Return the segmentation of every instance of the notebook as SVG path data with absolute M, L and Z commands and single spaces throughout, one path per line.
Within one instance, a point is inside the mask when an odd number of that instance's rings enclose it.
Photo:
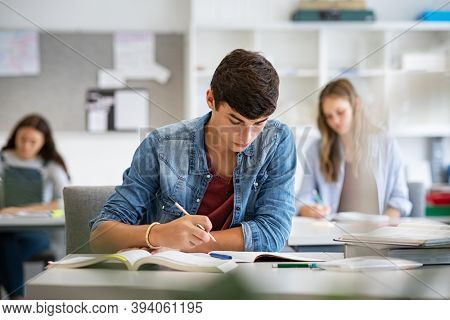
M 368 256 L 366 257 L 359 257 L 336 260 L 320 263 L 317 264 L 317 268 L 334 271 L 344 271 L 348 272 L 355 271 L 355 272 L 368 271 L 394 270 L 418 268 L 422 266 L 422 263 L 402 259 L 392 258 L 387 258 L 375 256 Z
M 50 262 L 48 268 L 80 268 L 89 266 L 104 262 L 116 262 L 123 263 L 128 270 L 136 271 L 141 267 L 145 265 L 152 264 L 158 265 L 181 271 L 198 272 L 225 273 L 237 267 L 236 262 L 229 260 L 222 260 L 211 257 L 205 254 L 201 256 L 177 251 L 165 251 L 152 254 L 145 250 L 136 249 L 126 251 L 114 254 L 95 255 L 95 254 L 71 257 L 55 262 Z
M 420 224 L 422 225 L 411 223 L 403 223 L 395 227 L 382 227 L 367 233 L 362 233 L 346 234 L 334 240 L 349 243 L 361 243 L 365 242 L 369 243 L 395 245 L 422 247 L 439 246 L 450 245 L 450 226 L 444 225 Z
M 425 247 L 397 246 L 377 244 L 345 243 L 344 256 L 347 258 L 378 255 L 380 256 L 392 258 L 397 258 L 415 261 L 427 265 L 450 264 L 450 247 L 439 247 L 441 246 Z
M 267 262 L 289 261 L 296 262 L 316 262 L 327 261 L 341 258 L 343 254 L 338 254 L 318 252 L 313 253 L 305 252 L 300 253 L 288 252 L 252 252 L 230 251 L 212 251 L 210 253 L 228 256 L 232 257 L 232 261 L 239 263 Z

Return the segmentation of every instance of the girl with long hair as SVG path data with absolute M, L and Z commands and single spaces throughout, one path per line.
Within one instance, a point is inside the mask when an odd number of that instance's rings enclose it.
M 320 132 L 321 138 L 311 144 L 305 155 L 305 169 L 300 190 L 296 197 L 299 204 L 298 215 L 320 218 L 339 212 L 345 212 L 350 211 L 371 214 L 384 214 L 394 217 L 410 215 L 411 205 L 408 199 L 408 191 L 405 176 L 405 170 L 398 145 L 393 138 L 372 124 L 365 115 L 358 95 L 351 82 L 346 79 L 338 79 L 327 84 L 320 94 L 319 99 L 319 105 L 318 128 Z
M 0 158 L 1 197 L 0 214 L 16 214 L 20 212 L 25 212 L 30 214 L 49 211 L 62 208 L 62 190 L 69 182 L 69 176 L 64 160 L 56 149 L 50 126 L 44 118 L 36 114 L 32 114 L 25 117 L 16 125 L 7 141 L 6 145 L 1 149 Z M 3 286 L 11 299 L 19 299 L 23 297 L 23 262 L 28 260 L 35 255 L 49 248 L 49 239 L 47 233 L 40 231 L 23 231 L 7 232 L 0 232 L 0 285 Z

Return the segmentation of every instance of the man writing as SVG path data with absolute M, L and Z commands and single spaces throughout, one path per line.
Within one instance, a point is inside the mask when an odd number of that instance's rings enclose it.
M 268 118 L 275 111 L 279 92 L 279 78 L 271 63 L 259 54 L 241 49 L 237 49 L 227 55 L 217 67 L 206 95 L 206 101 L 212 112 L 199 118 L 170 125 L 153 131 L 138 147 L 130 167 L 125 171 L 122 184 L 106 202 L 98 217 L 91 221 L 91 248 L 96 252 L 115 251 L 126 248 L 147 246 L 153 249 L 168 247 L 187 252 L 208 252 L 214 250 L 255 251 L 279 251 L 284 246 L 290 231 L 292 217 L 295 212 L 294 201 L 294 175 L 296 163 L 295 148 L 292 135 L 286 125 Z M 190 215 L 184 214 L 174 203 L 180 204 Z M 218 241 L 212 241 L 209 232 Z

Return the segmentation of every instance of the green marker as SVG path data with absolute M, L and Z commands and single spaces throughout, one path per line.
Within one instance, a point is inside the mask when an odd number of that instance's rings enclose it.
M 318 268 L 320 267 L 316 264 L 318 263 L 279 263 L 275 264 L 272 264 L 272 267 L 275 268 Z

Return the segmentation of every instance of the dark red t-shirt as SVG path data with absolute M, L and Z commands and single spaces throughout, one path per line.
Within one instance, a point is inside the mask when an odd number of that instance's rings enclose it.
M 232 178 L 228 180 L 216 175 L 216 171 L 212 168 L 208 153 L 207 156 L 209 170 L 213 176 L 206 190 L 199 208 L 196 214 L 208 216 L 213 226 L 212 230 L 214 231 L 228 229 L 231 224 L 232 216 L 234 205 L 234 193 L 233 180 Z

